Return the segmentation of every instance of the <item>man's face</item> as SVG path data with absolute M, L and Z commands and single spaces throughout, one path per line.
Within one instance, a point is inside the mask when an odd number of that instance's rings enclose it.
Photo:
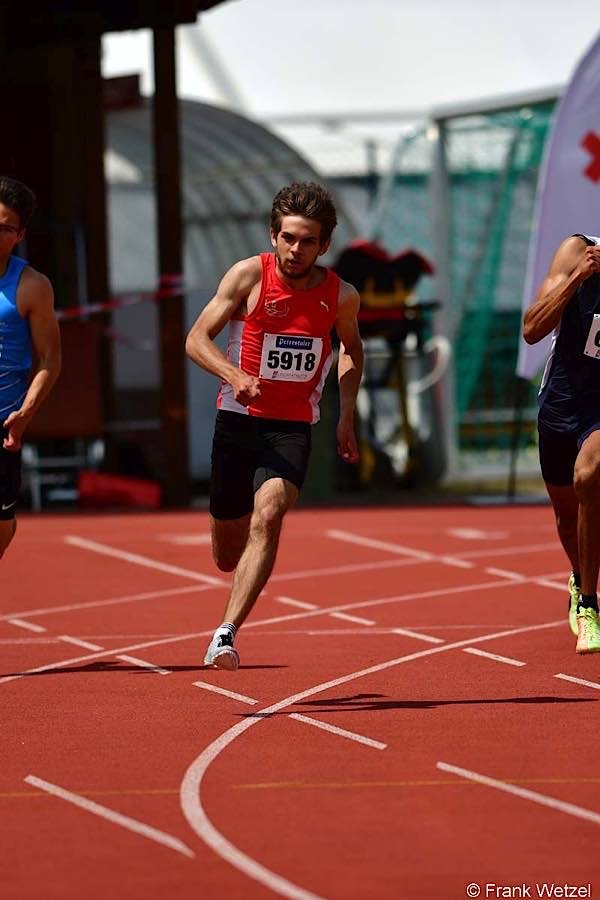
M 11 254 L 15 246 L 23 238 L 25 231 L 20 225 L 19 215 L 11 208 L 0 203 L 0 256 L 7 256 Z
M 276 235 L 271 230 L 271 241 L 274 248 L 280 269 L 284 276 L 291 280 L 298 280 L 306 277 L 319 256 L 326 252 L 330 242 L 321 243 L 321 225 L 314 220 L 295 215 L 282 217 L 280 232 Z

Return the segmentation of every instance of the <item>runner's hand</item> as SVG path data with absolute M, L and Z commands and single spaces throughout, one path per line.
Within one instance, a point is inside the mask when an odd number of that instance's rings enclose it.
M 237 402 L 244 406 L 248 406 L 251 402 L 259 397 L 261 393 L 260 386 L 260 381 L 257 377 L 250 376 L 240 371 L 239 375 L 231 383 L 234 390 L 234 395 Z
M 592 275 L 600 272 L 600 245 L 593 246 L 587 246 L 577 268 L 580 274 L 586 279 Z
M 359 459 L 359 455 L 358 446 L 353 426 L 353 424 L 340 420 L 338 423 L 336 432 L 337 442 L 337 450 L 340 457 L 347 463 L 356 463 Z
M 21 448 L 22 436 L 27 424 L 27 419 L 23 414 L 18 411 L 13 411 L 6 419 L 3 424 L 4 428 L 7 433 L 3 441 L 3 447 L 8 450 L 17 452 Z

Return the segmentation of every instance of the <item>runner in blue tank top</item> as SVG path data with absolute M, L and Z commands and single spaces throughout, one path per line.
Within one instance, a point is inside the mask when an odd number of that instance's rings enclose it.
M 16 525 L 15 516 L 20 486 L 22 436 L 28 424 L 55 382 L 60 370 L 60 337 L 54 309 L 52 288 L 47 278 L 12 253 L 24 237 L 26 228 L 35 206 L 34 194 L 25 185 L 11 178 L 0 176 L 0 421 L 3 427 L 2 444 L 0 448 L 0 557 L 14 536 Z
M 569 581 L 569 624 L 577 638 L 576 651 L 580 653 L 600 652 L 600 622 L 598 612 L 597 587 L 600 564 L 600 237 L 577 234 L 568 238 L 560 244 L 547 275 L 534 301 L 525 314 L 523 335 L 527 343 L 534 344 L 552 332 L 551 350 L 540 388 L 538 426 L 541 470 L 554 511 L 559 537 L 573 568 Z

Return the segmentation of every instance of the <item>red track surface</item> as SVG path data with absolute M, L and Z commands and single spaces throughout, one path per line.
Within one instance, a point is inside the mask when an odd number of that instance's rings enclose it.
M 462 898 L 469 883 L 481 885 L 481 896 L 506 896 L 495 889 L 525 885 L 535 897 L 542 885 L 591 887 L 590 896 L 600 895 L 596 847 L 600 828 L 600 781 L 596 773 L 600 656 L 577 657 L 566 620 L 566 563 L 557 541 L 549 507 L 294 511 L 287 521 L 275 574 L 237 640 L 243 664 L 236 674 L 202 668 L 203 651 L 224 607 L 228 584 L 211 562 L 205 514 L 24 518 L 2 566 L 0 687 L 3 745 L 0 785 L 2 898 L 55 900 L 165 898 L 394 898 Z

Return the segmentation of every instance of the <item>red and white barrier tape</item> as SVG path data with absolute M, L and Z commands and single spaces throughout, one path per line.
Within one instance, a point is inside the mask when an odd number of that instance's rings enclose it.
M 158 289 L 154 291 L 128 292 L 105 301 L 60 309 L 56 313 L 58 321 L 83 318 L 97 313 L 106 312 L 149 301 L 156 301 L 185 294 L 187 296 L 205 296 L 211 292 L 207 290 L 201 290 L 185 291 L 182 276 L 178 274 L 169 274 L 161 276 Z

